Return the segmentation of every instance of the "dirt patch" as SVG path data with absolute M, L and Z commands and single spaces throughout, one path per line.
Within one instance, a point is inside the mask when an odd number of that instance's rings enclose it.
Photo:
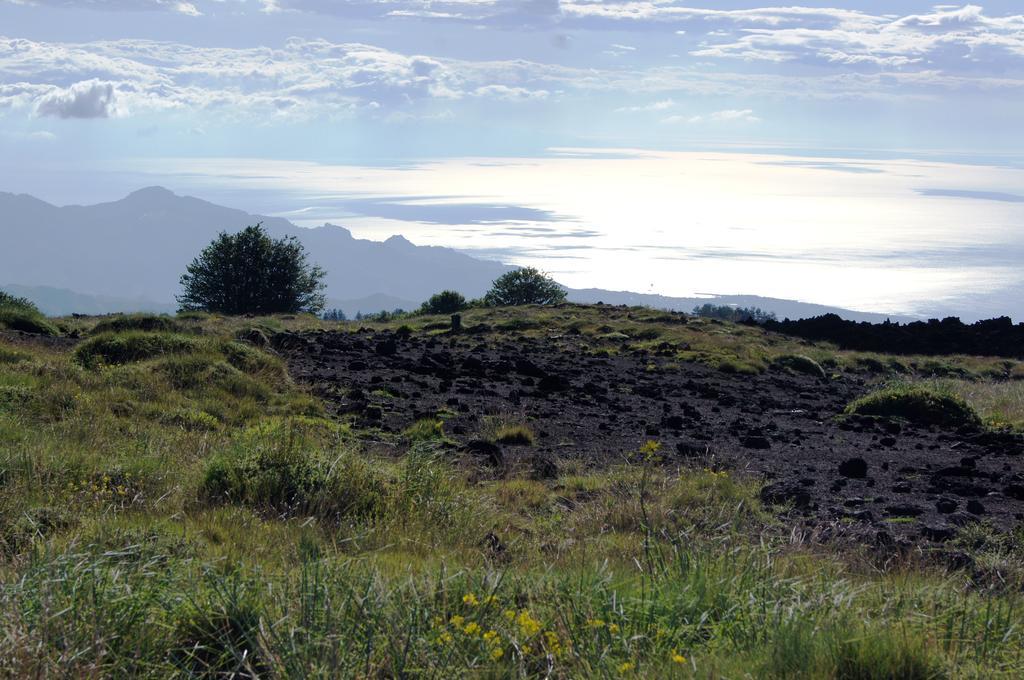
M 541 339 L 494 333 L 427 336 L 363 330 L 355 333 L 320 332 L 276 335 L 271 342 L 286 357 L 291 375 L 310 386 L 336 416 L 352 418 L 357 425 L 398 433 L 419 419 L 443 415 L 446 434 L 493 465 L 509 448 L 480 441 L 488 416 L 526 423 L 536 435 L 532 446 L 514 448 L 535 458 L 535 467 L 553 474 L 551 463 L 573 458 L 598 466 L 622 460 L 650 439 L 661 441 L 667 461 L 731 469 L 764 477 L 763 500 L 791 508 L 793 520 L 814 527 L 829 526 L 880 544 L 896 540 L 940 542 L 951 539 L 960 527 L 985 518 L 1005 529 L 1024 520 L 1024 440 L 1019 436 L 985 432 L 973 426 L 951 431 L 883 418 L 842 415 L 847 404 L 871 390 L 854 374 L 828 380 L 779 366 L 757 376 L 728 374 L 697 364 L 675 362 L 672 351 L 626 350 L 608 357 L 590 354 L 582 337 L 567 335 Z

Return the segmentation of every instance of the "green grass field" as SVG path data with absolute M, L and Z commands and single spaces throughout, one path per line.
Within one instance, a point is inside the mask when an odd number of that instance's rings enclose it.
M 997 535 L 978 525 L 955 547 L 974 556 L 974 569 L 946 571 L 924 553 L 887 561 L 868 549 L 823 547 L 760 507 L 758 481 L 725 471 L 665 466 L 654 440 L 620 463 L 600 470 L 564 465 L 557 479 L 495 478 L 453 463 L 440 422 L 422 422 L 387 441 L 326 418 L 322 404 L 290 380 L 280 358 L 235 339 L 249 330 L 354 329 L 361 323 L 326 323 L 306 316 L 245 319 L 190 314 L 167 320 L 51 319 L 55 331 L 81 340 L 76 347 L 0 336 L 0 675 L 7 677 L 168 677 L 797 678 L 1024 678 L 1024 536 Z M 853 371 L 891 391 L 924 384 L 964 399 L 989 424 L 1024 426 L 1023 366 L 1003 359 L 895 357 L 846 352 L 768 334 L 757 329 L 654 311 L 570 306 L 485 310 L 464 313 L 463 325 L 529 334 L 557 345 L 566 334 L 586 336 L 591 351 L 615 353 L 625 346 L 670 347 L 679 363 L 697 361 L 730 372 L 761 372 L 775 361 L 794 370 Z M 533 433 L 520 422 L 493 422 L 493 440 L 528 443 Z M 421 333 L 444 332 L 442 317 L 414 317 L 393 322 Z

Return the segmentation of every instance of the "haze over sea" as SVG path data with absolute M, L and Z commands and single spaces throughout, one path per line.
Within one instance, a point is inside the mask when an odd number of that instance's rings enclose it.
M 378 165 L 334 165 L 266 159 L 161 159 L 104 165 L 69 196 L 41 195 L 56 202 L 113 200 L 139 186 L 155 184 L 256 213 L 283 216 L 304 227 L 329 222 L 346 226 L 358 237 L 380 240 L 400 233 L 418 245 L 451 246 L 482 257 L 544 268 L 566 285 L 677 295 L 750 293 L 897 314 L 982 316 L 1018 311 L 1024 271 L 1018 266 L 1024 249 L 1024 169 L 1005 165 L 968 164 L 939 160 L 885 160 L 776 154 L 556 148 L 535 157 L 467 157 Z

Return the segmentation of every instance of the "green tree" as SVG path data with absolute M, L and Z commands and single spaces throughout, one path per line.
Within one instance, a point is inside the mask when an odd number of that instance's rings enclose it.
M 180 281 L 184 293 L 176 298 L 182 310 L 200 310 L 231 314 L 262 314 L 308 312 L 317 313 L 324 307 L 323 282 L 325 271 L 318 266 L 309 264 L 303 247 L 296 237 L 290 236 L 275 240 L 268 235 L 260 223 L 233 234 L 223 232 L 190 264 Z
M 456 291 L 449 290 L 445 290 L 430 297 L 420 308 L 420 313 L 427 314 L 453 314 L 461 311 L 467 308 L 467 302 L 464 296 Z
M 535 268 L 527 267 L 508 272 L 494 281 L 491 289 L 484 298 L 484 303 L 493 306 L 508 306 L 534 304 L 556 304 L 564 301 L 567 293 L 563 287 L 548 276 Z

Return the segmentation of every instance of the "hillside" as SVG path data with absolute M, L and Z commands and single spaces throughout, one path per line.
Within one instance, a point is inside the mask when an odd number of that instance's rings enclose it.
M 414 316 L 392 323 L 326 323 L 307 316 L 228 318 L 204 314 L 58 319 L 59 337 L 0 331 L 0 673 L 6 676 L 299 677 L 881 677 L 890 678 L 1019 677 L 1024 670 L 1022 518 L 1024 514 L 1024 362 L 976 356 L 896 356 L 840 350 L 749 327 L 638 308 L 571 305 L 470 310 L 455 334 L 447 318 Z

